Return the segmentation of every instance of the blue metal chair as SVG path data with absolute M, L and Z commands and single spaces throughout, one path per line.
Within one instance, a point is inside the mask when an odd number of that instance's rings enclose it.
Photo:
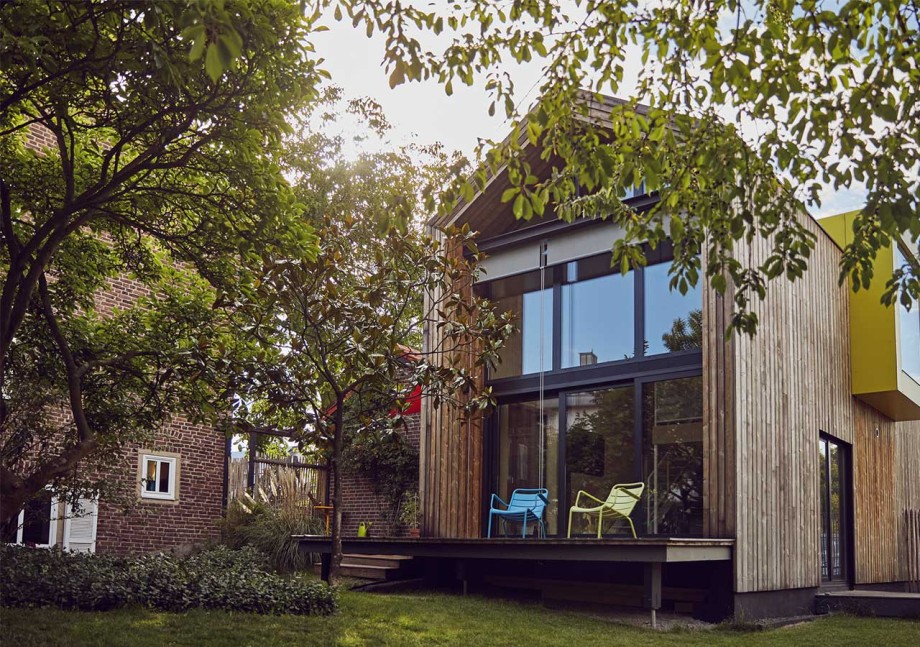
M 522 538 L 526 536 L 528 523 L 535 522 L 539 524 L 540 537 L 546 538 L 546 534 L 543 516 L 545 508 L 548 503 L 548 489 L 517 489 L 512 492 L 511 498 L 507 503 L 494 493 L 490 502 L 490 510 L 487 537 L 491 538 L 492 519 L 494 515 L 504 522 L 522 523 Z M 495 507 L 496 501 L 503 505 L 504 509 Z

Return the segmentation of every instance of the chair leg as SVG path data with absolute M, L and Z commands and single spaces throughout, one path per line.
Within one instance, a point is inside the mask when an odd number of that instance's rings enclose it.
M 487 538 L 491 538 L 491 534 L 492 520 L 493 516 L 490 511 L 489 519 L 488 523 Z
M 632 534 L 635 540 L 637 536 L 635 528 L 633 523 L 630 517 L 627 516 L 626 518 L 630 525 L 632 530 Z
M 598 520 L 597 539 L 601 539 L 602 535 L 603 513 L 603 511 L 600 511 Z
M 573 512 L 571 509 L 569 515 L 568 519 L 567 536 L 568 540 L 569 539 L 571 538 L 572 524 L 572 518 Z

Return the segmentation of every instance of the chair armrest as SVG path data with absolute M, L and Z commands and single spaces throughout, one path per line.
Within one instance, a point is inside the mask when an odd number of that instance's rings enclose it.
M 580 507 L 580 500 L 583 495 L 588 498 L 599 504 L 603 504 L 605 502 L 587 492 L 581 489 L 576 496 L 575 505 L 576 507 Z
M 494 507 L 494 505 L 496 500 L 502 504 L 506 509 L 510 506 L 496 494 L 494 492 L 491 496 L 490 505 L 490 509 L 498 509 Z

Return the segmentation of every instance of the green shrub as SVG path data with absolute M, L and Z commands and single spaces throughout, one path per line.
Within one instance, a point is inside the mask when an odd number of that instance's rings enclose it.
M 311 555 L 300 550 L 298 540 L 291 539 L 293 535 L 322 534 L 323 523 L 311 515 L 302 507 L 257 502 L 247 496 L 245 502 L 237 500 L 230 503 L 222 528 L 223 541 L 232 548 L 251 547 L 262 553 L 267 559 L 269 564 L 274 570 L 284 573 L 291 573 L 309 568 L 312 563 Z
M 331 614 L 337 609 L 336 592 L 325 584 L 300 577 L 286 577 L 266 572 L 266 558 L 252 548 L 237 550 L 220 547 L 186 558 L 162 554 L 125 558 L 8 546 L 0 549 L 0 605 L 11 607 L 31 607 L 52 606 L 66 609 L 89 610 L 105 610 L 134 605 L 160 610 L 177 612 L 194 608 L 227 610 L 268 614 Z
M 324 522 L 315 516 L 311 499 L 316 482 L 305 472 L 286 466 L 274 466 L 260 473 L 259 483 L 252 495 L 245 493 L 239 498 L 230 502 L 221 526 L 223 543 L 233 548 L 248 546 L 254 547 L 266 556 L 272 568 L 278 572 L 287 573 L 303 570 L 311 566 L 313 562 L 312 555 L 301 551 L 298 543 L 291 535 L 323 534 Z

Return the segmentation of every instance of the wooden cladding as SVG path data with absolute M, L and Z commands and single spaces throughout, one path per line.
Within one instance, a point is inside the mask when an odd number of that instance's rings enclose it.
M 736 477 L 735 507 L 736 517 L 735 586 L 737 592 L 774 590 L 818 586 L 820 582 L 818 466 L 818 443 L 820 430 L 849 443 L 853 442 L 852 405 L 849 376 L 847 319 L 848 289 L 838 284 L 839 251 L 807 216 L 803 222 L 819 236 L 805 276 L 793 283 L 782 277 L 770 283 L 766 300 L 751 304 L 760 321 L 756 336 L 736 335 L 734 361 L 735 373 Z M 751 267 L 760 266 L 767 258 L 771 241 L 758 237 L 738 251 L 738 258 L 745 259 Z
M 420 480 L 421 530 L 424 537 L 474 538 L 481 536 L 481 511 L 483 470 L 483 416 L 481 412 L 465 417 L 461 411 L 464 394 L 454 394 L 455 402 L 444 401 L 436 409 L 431 398 L 424 398 L 422 409 L 420 449 Z M 449 356 L 447 352 L 435 354 L 435 361 L 443 362 L 464 361 L 466 369 L 473 370 L 473 348 L 467 348 L 459 358 Z M 443 347 L 443 336 L 435 326 L 426 330 L 425 351 L 430 352 Z M 454 288 L 463 296 L 472 298 L 472 277 L 465 277 Z M 484 372 L 479 370 L 479 388 L 484 384 Z M 462 254 L 463 250 L 458 245 L 451 253 Z
M 792 283 L 782 278 L 771 283 L 766 301 L 754 305 L 761 325 L 754 339 L 738 335 L 734 357 L 737 490 L 735 494 L 736 521 L 735 582 L 737 592 L 820 586 L 820 552 L 818 437 L 822 431 L 852 446 L 855 583 L 860 584 L 907 581 L 910 550 L 909 511 L 920 509 L 920 422 L 894 422 L 851 395 L 849 326 L 849 288 L 838 284 L 840 251 L 809 218 L 804 223 L 818 236 L 805 278 Z M 769 241 L 758 239 L 740 253 L 755 267 L 766 259 Z
M 915 570 L 920 559 L 920 545 L 913 522 L 920 513 L 920 421 L 895 423 L 862 402 L 855 400 L 854 487 L 854 502 L 856 557 L 856 584 L 920 580 L 920 574 Z
M 735 526 L 735 487 L 734 350 L 734 339 L 726 339 L 726 333 L 730 320 L 732 300 L 730 296 L 718 295 L 713 289 L 703 288 L 703 392 L 704 396 L 703 421 L 703 469 L 704 481 L 703 485 L 704 535 L 708 537 L 730 538 L 734 536 Z

